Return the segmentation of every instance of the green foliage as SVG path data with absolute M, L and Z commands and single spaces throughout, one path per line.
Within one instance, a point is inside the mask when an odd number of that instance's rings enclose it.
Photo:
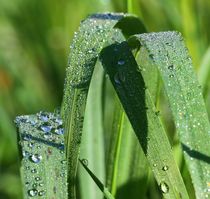
M 12 121 L 17 114 L 30 114 L 41 109 L 52 112 L 54 108 L 60 105 L 63 93 L 63 83 L 69 42 L 80 21 L 90 13 L 105 11 L 127 12 L 136 14 L 141 18 L 149 31 L 177 30 L 181 32 L 192 56 L 195 69 L 198 73 L 199 81 L 203 88 L 203 92 L 208 113 L 210 109 L 209 105 L 209 43 L 210 39 L 209 18 L 210 3 L 206 1 L 191 0 L 193 1 L 141 0 L 124 1 L 116 0 L 106 1 L 90 0 L 65 0 L 61 2 L 45 0 L 38 3 L 34 0 L 18 0 L 13 2 L 2 0 L 0 4 L 0 33 L 1 37 L 0 48 L 0 87 L 1 91 L 0 98 L 0 115 L 1 119 L 0 126 L 0 197 L 5 199 L 22 198 L 21 191 L 21 186 L 19 174 L 18 153 L 16 142 L 15 126 Z M 108 79 L 100 77 L 100 83 L 98 87 L 94 84 L 99 90 L 97 95 L 92 94 L 92 99 L 97 101 L 99 105 L 92 104 L 92 108 L 88 108 L 90 101 L 86 105 L 84 133 L 88 132 L 92 136 L 83 135 L 81 146 L 81 158 L 86 158 L 89 162 L 88 166 L 99 179 L 111 190 L 110 176 L 115 176 L 116 198 L 131 197 L 133 193 L 141 187 L 141 197 L 147 199 L 157 199 L 161 198 L 158 186 L 154 180 L 141 149 L 135 148 L 137 141 L 128 121 L 125 119 L 121 142 L 118 141 L 117 147 L 112 133 L 118 130 L 116 123 L 120 124 L 120 115 L 119 102 L 116 102 L 115 93 L 111 87 Z M 194 189 L 191 183 L 191 178 L 182 155 L 180 145 L 166 99 L 163 94 L 162 85 L 157 71 L 157 67 L 153 67 L 151 60 L 141 60 L 147 57 L 147 50 L 141 49 L 139 56 L 134 51 L 138 63 L 143 61 L 144 68 L 149 69 L 144 72 L 143 76 L 156 109 L 160 111 L 160 117 L 171 144 L 174 157 L 179 167 L 189 194 L 190 198 L 194 199 Z M 103 197 L 85 170 L 80 167 L 79 174 L 79 193 L 78 198 L 99 198 Z M 112 170 L 109 166 L 114 154 L 118 154 L 118 161 L 114 162 L 115 175 L 111 174 Z M 120 149 L 119 154 L 115 152 L 115 147 Z M 86 195 L 91 190 L 92 195 Z M 99 194 L 94 196 L 94 190 Z M 207 189 L 210 185 L 206 181 Z M 99 145 L 93 141 L 98 140 Z M 156 92 L 156 86 L 160 92 Z M 117 112 L 113 120 L 114 112 Z M 196 135 L 190 142 L 196 139 Z M 92 100 L 91 95 L 87 98 Z M 136 154 L 131 156 L 126 154 Z

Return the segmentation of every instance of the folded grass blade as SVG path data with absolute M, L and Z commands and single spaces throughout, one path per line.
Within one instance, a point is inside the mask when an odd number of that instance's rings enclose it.
M 173 156 L 169 142 L 159 118 L 150 93 L 146 86 L 133 55 L 126 42 L 113 44 L 103 49 L 100 56 L 103 65 L 106 71 L 109 75 L 111 81 L 118 95 L 128 117 L 146 155 L 151 168 L 154 174 L 162 192 L 164 194 L 164 198 L 189 198 L 187 193 L 181 176 Z
M 120 30 L 128 36 L 141 31 L 145 28 L 138 19 L 134 17 L 121 14 L 95 14 L 92 15 L 82 22 L 78 32 L 75 33 L 71 48 L 69 59 L 69 66 L 67 69 L 65 90 L 62 108 L 62 114 L 65 124 L 66 146 L 68 170 L 69 199 L 75 199 L 75 179 L 77 167 L 79 151 L 81 140 L 83 122 L 87 96 L 90 82 L 94 68 L 98 55 L 102 48 L 105 42 L 119 41 L 123 41 L 124 38 Z M 126 20 L 127 17 L 129 21 L 135 20 L 135 27 L 132 22 L 130 27 Z M 125 27 L 128 31 L 123 31 Z M 122 23 L 119 22 L 123 19 Z M 129 26 L 125 26 L 126 23 Z M 116 26 L 116 29 L 112 29 Z M 141 27 L 137 29 L 136 27 Z
M 19 135 L 19 144 L 21 156 L 21 176 L 23 185 L 23 189 L 24 199 L 28 199 L 33 197 L 34 199 L 42 197 L 47 198 L 67 198 L 67 175 L 66 158 L 64 150 L 64 138 L 62 125 L 62 121 L 57 114 L 47 113 L 40 112 L 39 114 L 27 116 L 21 116 L 16 118 L 16 122 Z

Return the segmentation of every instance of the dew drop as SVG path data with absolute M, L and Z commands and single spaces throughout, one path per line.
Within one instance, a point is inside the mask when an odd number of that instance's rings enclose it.
M 49 133 L 51 131 L 52 127 L 47 125 L 45 126 L 41 126 L 40 129 L 46 133 Z
M 25 181 L 25 186 L 29 186 L 30 183 L 27 181 L 26 183 Z
M 59 125 L 62 125 L 63 123 L 61 119 L 57 118 L 56 118 L 55 122 Z
M 169 65 L 168 68 L 169 70 L 173 70 L 174 68 L 174 66 L 173 65 Z
M 39 196 L 43 196 L 45 193 L 45 191 L 43 190 L 39 191 L 38 194 Z
M 164 193 L 168 193 L 169 189 L 169 187 L 165 182 L 161 182 L 160 184 L 160 188 L 163 194 Z
M 171 78 L 175 76 L 172 74 L 169 75 L 170 79 Z
M 38 184 L 36 183 L 35 182 L 32 186 L 33 188 L 37 188 Z
M 64 177 L 65 175 L 64 171 L 63 173 L 60 174 L 60 177 Z
M 62 164 L 66 164 L 66 160 L 62 160 L 61 163 Z
M 27 157 L 26 158 L 30 156 L 28 155 L 30 155 L 28 151 L 22 151 L 22 153 L 23 157 Z
M 35 189 L 32 189 L 28 190 L 28 195 L 31 197 L 33 197 L 37 195 L 38 191 Z
M 58 128 L 60 129 L 56 129 L 55 132 L 55 133 L 59 135 L 63 135 L 64 133 L 64 129 L 62 128 Z
M 39 120 L 40 118 L 43 122 L 47 122 L 49 118 L 48 115 L 43 112 L 41 112 L 38 114 Z
M 27 134 L 25 135 L 24 135 L 23 139 L 26 141 L 30 141 L 32 137 L 31 135 Z
M 117 72 L 114 77 L 114 79 L 115 83 L 120 84 L 121 84 L 121 82 L 119 78 L 119 74 Z
M 32 169 L 31 172 L 32 173 L 37 173 L 37 170 L 36 169 Z
M 39 163 L 42 159 L 42 156 L 38 154 L 32 154 L 34 155 L 30 156 L 30 160 L 35 163 Z
M 87 159 L 83 159 L 81 160 L 84 165 L 87 166 L 88 166 L 88 160 Z
M 155 163 L 152 165 L 155 167 L 157 167 L 157 164 Z
M 162 170 L 165 171 L 166 171 L 170 168 L 166 165 L 164 166 L 163 166 Z
M 125 61 L 124 60 L 120 60 L 116 63 L 119 65 L 124 65 L 125 63 Z
M 149 54 L 149 57 L 152 59 L 154 59 L 154 54 Z
M 32 142 L 28 143 L 28 147 L 31 148 L 35 147 L 34 146 L 34 144 L 35 143 Z
M 35 177 L 36 182 L 37 181 L 40 181 L 42 179 L 39 177 Z

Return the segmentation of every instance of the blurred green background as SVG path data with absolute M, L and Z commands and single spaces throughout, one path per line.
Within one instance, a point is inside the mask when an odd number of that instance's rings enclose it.
M 0 199 L 17 199 L 22 198 L 21 191 L 21 185 L 19 175 L 18 153 L 15 127 L 13 121 L 16 116 L 22 114 L 31 114 L 43 110 L 52 111 L 61 104 L 63 91 L 63 86 L 69 50 L 69 45 L 73 35 L 79 25 L 80 21 L 89 14 L 96 12 L 112 11 L 117 12 L 127 12 L 127 0 L 28 0 L 0 0 L 0 119 Z M 209 91 L 210 51 L 209 45 L 210 41 L 210 0 L 132 0 L 133 5 L 132 12 L 137 15 L 142 19 L 149 31 L 155 31 L 178 30 L 184 35 L 187 45 L 193 58 L 194 65 L 204 92 L 207 107 L 209 111 Z

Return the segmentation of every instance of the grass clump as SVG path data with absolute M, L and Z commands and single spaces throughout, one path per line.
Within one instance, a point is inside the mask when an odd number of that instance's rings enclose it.
M 73 39 L 66 76 L 64 95 L 60 113 L 39 114 L 32 116 L 21 116 L 16 119 L 18 128 L 22 153 L 27 151 L 29 155 L 23 155 L 21 162 L 21 172 L 22 178 L 25 184 L 30 177 L 31 183 L 23 185 L 24 193 L 24 198 L 37 197 L 42 196 L 46 198 L 67 198 L 72 199 L 88 197 L 92 199 L 104 197 L 108 199 L 118 198 L 122 199 L 130 197 L 135 198 L 143 198 L 162 197 L 172 199 L 189 198 L 186 185 L 181 174 L 164 127 L 159 108 L 160 90 L 163 85 L 173 116 L 185 160 L 191 176 L 196 198 L 209 198 L 209 172 L 210 167 L 208 145 L 210 128 L 201 90 L 193 71 L 191 59 L 180 34 L 174 31 L 169 32 L 147 33 L 143 23 L 134 16 L 125 14 L 106 13 L 92 15 L 82 22 Z M 36 183 L 37 175 L 43 176 L 43 187 Z M 29 167 L 37 170 L 36 174 L 28 172 Z M 105 69 L 103 73 L 98 57 Z M 103 194 L 93 185 L 93 180 Z M 155 190 L 152 197 L 150 189 L 156 189 L 160 191 Z M 152 184 L 154 175 L 157 185 Z M 78 171 L 79 159 L 82 167 Z M 110 77 L 106 79 L 105 73 Z M 43 195 L 39 194 L 43 189 Z M 77 195 L 75 190 L 79 190 Z

